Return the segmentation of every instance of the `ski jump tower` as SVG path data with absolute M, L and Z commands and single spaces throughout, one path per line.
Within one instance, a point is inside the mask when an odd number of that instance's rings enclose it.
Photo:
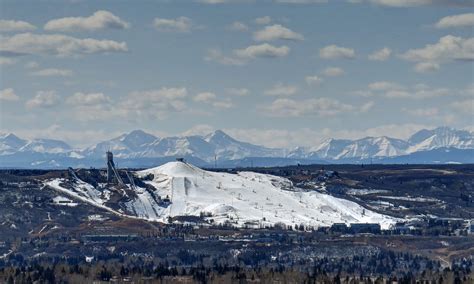
M 118 173 L 113 160 L 113 154 L 111 151 L 107 151 L 106 153 L 107 167 L 107 182 L 110 183 L 113 181 L 114 176 L 119 184 L 123 184 L 123 182 L 119 174 Z
M 113 153 L 109 151 L 106 152 L 107 168 L 107 182 L 111 182 L 113 178 L 113 169 L 114 165 L 113 158 Z

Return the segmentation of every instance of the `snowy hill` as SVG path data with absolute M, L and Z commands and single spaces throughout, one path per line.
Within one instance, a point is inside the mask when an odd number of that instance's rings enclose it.
M 370 211 L 353 202 L 314 191 L 306 191 L 296 187 L 288 180 L 280 177 L 249 172 L 240 172 L 236 174 L 209 172 L 183 162 L 169 162 L 164 165 L 135 173 L 137 177 L 142 178 L 152 176 L 152 180 L 144 180 L 148 187 L 132 187 L 128 185 L 126 190 L 110 188 L 103 185 L 94 186 L 76 178 L 72 180 L 56 179 L 46 181 L 47 185 L 70 196 L 121 215 L 150 220 L 166 222 L 168 217 L 185 216 L 205 216 L 206 220 L 218 223 L 230 222 L 236 226 L 284 223 L 289 225 L 302 224 L 313 226 L 326 226 L 337 222 L 350 223 L 380 223 L 383 228 L 387 228 L 397 220 L 393 218 Z M 119 200 L 118 204 L 111 200 Z

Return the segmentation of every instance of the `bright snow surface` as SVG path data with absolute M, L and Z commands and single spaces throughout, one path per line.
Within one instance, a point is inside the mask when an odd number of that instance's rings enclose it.
M 161 166 L 134 173 L 138 177 L 144 177 L 152 173 L 154 179 L 146 182 L 157 190 L 152 191 L 139 187 L 135 187 L 136 196 L 128 198 L 121 206 L 122 210 L 113 209 L 107 206 L 110 191 L 97 189 L 81 180 L 76 179 L 71 189 L 61 185 L 64 180 L 60 179 L 51 180 L 46 184 L 70 196 L 108 210 L 117 214 L 154 221 L 166 222 L 168 217 L 183 216 L 197 216 L 204 215 L 208 219 L 212 219 L 217 223 L 222 223 L 228 221 L 236 226 L 243 226 L 249 223 L 258 226 L 269 224 L 283 223 L 287 225 L 302 224 L 318 227 L 323 226 L 328 226 L 334 223 L 379 223 L 382 228 L 388 228 L 397 219 L 365 209 L 354 202 L 314 191 L 307 191 L 296 187 L 287 179 L 275 176 L 249 172 L 240 172 L 235 174 L 205 171 L 190 164 L 181 162 L 170 162 Z M 167 196 L 171 203 L 159 202 L 159 198 L 164 200 Z
M 209 213 L 216 222 L 232 221 L 241 226 L 249 221 L 257 224 L 266 223 L 304 224 L 314 226 L 323 226 L 335 223 L 380 223 L 382 228 L 386 228 L 396 221 L 393 218 L 370 211 L 353 202 L 313 191 L 307 191 L 294 187 L 290 181 L 280 177 L 249 172 L 240 172 L 236 174 L 213 172 L 206 171 L 189 164 L 180 162 L 170 162 L 159 167 L 137 172 L 138 177 L 153 174 L 154 178 L 148 183 L 156 188 L 161 197 L 169 196 L 171 202 L 170 206 L 161 210 L 160 220 L 169 217 L 187 215 L 198 216 L 202 213 Z M 139 215 L 148 215 L 141 211 Z M 150 206 L 143 205 L 143 210 Z M 155 215 L 155 211 L 149 215 Z

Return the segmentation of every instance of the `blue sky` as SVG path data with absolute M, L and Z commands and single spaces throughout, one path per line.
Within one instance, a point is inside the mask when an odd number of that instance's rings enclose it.
M 142 129 L 158 135 L 203 134 L 220 128 L 239 139 L 275 147 L 311 146 L 328 137 L 347 138 L 382 135 L 404 138 L 418 129 L 446 125 L 458 128 L 473 129 L 474 95 L 474 9 L 470 1 L 410 0 L 324 1 L 305 0 L 263 1 L 77 1 L 0 1 L 0 132 L 13 132 L 24 137 L 45 137 L 63 139 L 75 146 L 83 146 L 135 129 Z

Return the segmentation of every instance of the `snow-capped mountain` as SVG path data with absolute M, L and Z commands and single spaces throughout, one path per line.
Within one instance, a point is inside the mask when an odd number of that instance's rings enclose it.
M 474 148 L 474 134 L 471 132 L 463 130 L 457 130 L 452 128 L 446 127 L 439 127 L 432 130 L 426 130 L 426 129 L 419 131 L 411 136 L 408 140 L 408 142 L 411 146 L 407 151 L 411 153 L 413 152 L 431 150 L 441 148 L 451 148 L 449 147 L 460 149 L 470 149 Z
M 267 147 L 240 141 L 219 130 L 204 136 L 195 135 L 191 136 L 158 137 L 140 130 L 134 131 L 80 150 L 72 148 L 62 141 L 45 139 L 24 140 L 12 134 L 0 135 L 0 165 L 7 167 L 33 167 L 50 164 L 59 167 L 76 167 L 103 166 L 104 155 L 105 151 L 112 151 L 115 157 L 128 167 L 141 167 L 164 163 L 179 157 L 184 157 L 202 166 L 213 166 L 216 158 L 219 164 L 227 167 L 248 166 L 253 165 L 255 160 L 259 166 L 265 166 L 306 163 L 366 163 L 372 161 L 378 163 L 443 163 L 447 162 L 470 163 L 474 162 L 474 133 L 464 130 L 458 130 L 446 127 L 439 127 L 435 129 L 419 131 L 406 140 L 384 137 L 368 137 L 356 140 L 340 139 L 328 139 L 311 147 L 298 147 L 292 150 Z
M 351 140 L 339 139 L 333 139 L 331 138 L 324 141 L 318 146 L 310 149 L 310 152 L 306 155 L 309 157 L 314 157 L 328 159 L 336 159 L 352 142 Z
M 11 133 L 8 134 L 0 135 L 0 155 L 12 154 L 16 152 L 48 153 L 64 153 L 68 152 L 72 150 L 71 146 L 64 142 L 59 140 L 49 139 L 41 139 L 26 140 L 22 139 Z
M 49 139 L 35 139 L 28 142 L 17 151 L 24 152 L 29 152 L 52 153 L 66 153 L 71 151 L 73 149 L 68 144 L 64 142 L 59 140 Z
M 27 141 L 22 139 L 11 133 L 6 134 L 0 135 L 0 154 L 4 155 L 13 153 L 17 151 L 23 146 L 27 143 Z
M 244 142 L 236 140 L 220 130 L 218 130 L 204 137 L 207 142 L 214 146 L 214 152 L 218 160 L 232 160 L 241 159 L 247 157 L 283 157 L 285 152 L 281 149 L 273 149 Z
M 158 138 L 151 134 L 145 132 L 141 130 L 135 130 L 127 134 L 123 134 L 118 137 L 114 138 L 110 140 L 104 141 L 92 146 L 88 147 L 80 152 L 84 157 L 102 157 L 106 151 L 112 151 L 116 157 L 122 157 L 126 158 L 132 156 L 136 156 L 136 152 L 141 152 L 146 145 L 153 142 L 158 139 Z
M 354 141 L 348 140 L 342 140 L 330 139 L 325 141 L 317 148 L 313 151 L 309 153 L 308 157 L 317 157 L 323 159 L 332 159 L 337 160 L 358 158 L 359 159 L 366 159 L 382 157 L 388 157 L 397 156 L 405 154 L 409 145 L 406 141 L 383 136 L 381 137 L 368 137 Z
M 94 186 L 81 180 L 74 175 L 68 179 L 49 179 L 45 184 L 69 196 L 120 215 L 149 220 L 167 222 L 169 217 L 186 216 L 203 216 L 207 220 L 217 223 L 229 222 L 235 226 L 283 223 L 288 225 L 303 224 L 313 226 L 326 226 L 336 223 L 380 223 L 383 228 L 389 227 L 397 219 L 368 210 L 354 202 L 314 191 L 306 191 L 296 187 L 287 179 L 279 177 L 251 172 L 241 172 L 234 174 L 205 171 L 190 164 L 181 162 L 170 162 L 158 167 L 136 172 L 135 176 L 140 179 L 146 177 L 142 186 L 133 186 L 127 184 L 119 189 L 113 186 L 101 185 Z
M 210 163 L 216 158 L 219 160 L 233 160 L 248 157 L 272 157 L 283 156 L 283 151 L 279 149 L 273 149 L 238 141 L 223 132 L 219 130 L 204 136 L 180 136 L 159 138 L 139 130 L 135 130 L 128 134 L 124 134 L 118 137 L 98 144 L 85 149 L 81 154 L 87 157 L 90 156 L 102 156 L 104 152 L 108 150 L 113 151 L 115 156 L 122 159 L 129 158 L 150 158 L 173 157 L 195 157 Z
M 178 157 L 191 156 L 199 158 L 203 160 L 209 161 L 214 159 L 214 147 L 206 141 L 200 136 L 187 136 L 183 137 L 170 137 L 159 139 L 146 146 L 145 152 L 141 156 L 156 157 L 165 157 L 169 156 L 174 157 Z

